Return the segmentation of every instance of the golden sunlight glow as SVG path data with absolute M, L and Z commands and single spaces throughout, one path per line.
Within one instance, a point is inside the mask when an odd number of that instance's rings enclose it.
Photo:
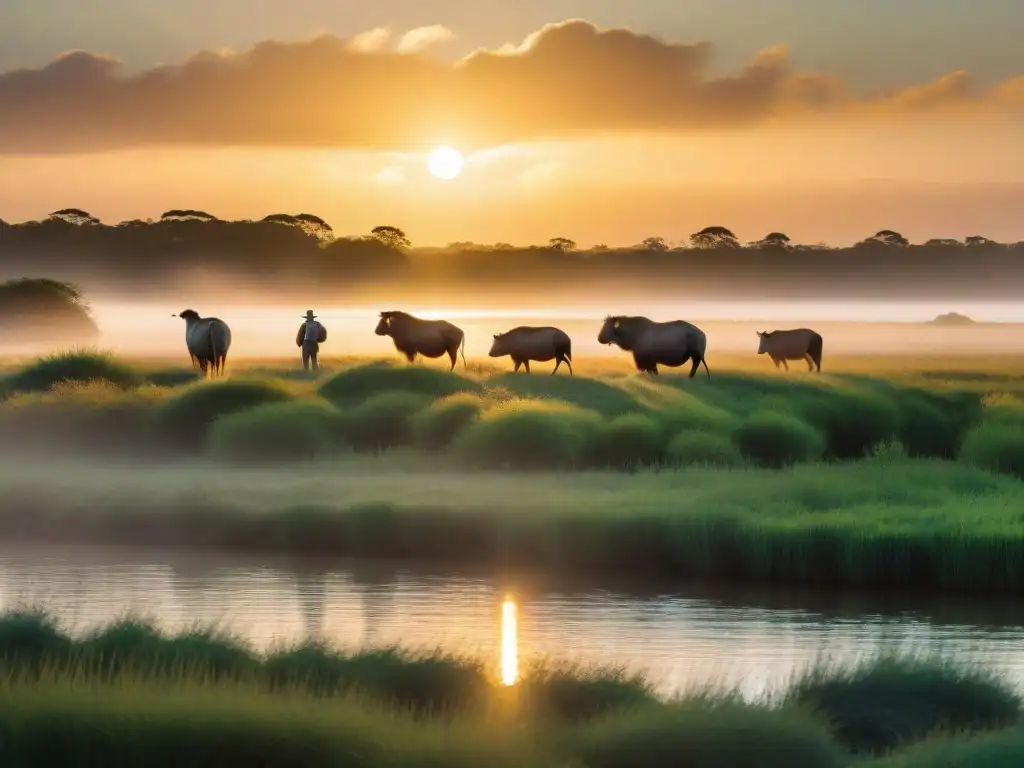
M 428 156 L 427 163 L 430 173 L 435 177 L 442 180 L 452 180 L 462 172 L 464 162 L 462 154 L 457 150 L 449 146 L 442 146 L 433 150 Z
M 503 685 L 510 686 L 516 684 L 518 677 L 518 648 L 516 603 L 510 598 L 506 598 L 502 606 L 501 633 L 501 680 Z

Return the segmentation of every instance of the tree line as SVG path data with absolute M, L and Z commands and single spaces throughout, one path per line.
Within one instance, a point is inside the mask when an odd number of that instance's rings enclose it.
M 106 224 L 86 211 L 68 207 L 37 221 L 0 224 L 0 277 L 34 275 L 133 293 L 162 293 L 192 289 L 204 294 L 203 279 L 227 279 L 254 291 L 303 291 L 306 295 L 339 298 L 369 286 L 398 287 L 410 295 L 429 289 L 435 297 L 448 291 L 487 290 L 498 284 L 505 292 L 565 294 L 564 285 L 605 289 L 611 284 L 632 291 L 684 299 L 697 296 L 770 297 L 856 296 L 861 297 L 1024 297 L 1024 242 L 999 243 L 980 235 L 913 243 L 896 230 L 883 229 L 848 247 L 796 243 L 778 230 L 754 241 L 742 242 L 729 227 L 709 226 L 676 243 L 655 235 L 629 247 L 596 246 L 584 249 L 567 236 L 528 246 L 458 242 L 439 248 L 415 248 L 402 228 L 381 224 L 365 235 L 339 237 L 324 219 L 309 213 L 275 213 L 258 220 L 226 221 L 202 210 L 172 209 L 157 218 Z

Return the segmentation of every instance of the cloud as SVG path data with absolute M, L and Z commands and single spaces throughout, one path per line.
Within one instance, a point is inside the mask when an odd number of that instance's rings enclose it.
M 839 77 L 792 70 L 788 48 L 781 45 L 755 53 L 743 68 L 724 76 L 710 75 L 711 43 L 676 44 L 625 29 L 599 29 L 582 20 L 571 20 L 543 27 L 519 43 L 479 50 L 454 63 L 429 56 L 421 51 L 452 36 L 444 26 L 423 27 L 404 34 L 394 51 L 384 49 L 392 37 L 389 29 L 374 29 L 348 40 L 325 35 L 302 43 L 263 42 L 241 53 L 199 52 L 178 65 L 157 67 L 139 74 L 126 74 L 115 58 L 76 50 L 42 68 L 13 70 L 0 75 L 0 153 L 71 153 L 156 145 L 357 147 L 415 150 L 440 141 L 471 149 L 507 142 L 588 137 L 642 131 L 667 133 L 726 128 L 746 128 L 786 120 L 896 117 L 941 120 L 944 113 L 958 110 L 983 114 L 1024 110 L 1024 76 L 987 88 L 977 86 L 966 72 L 953 71 L 929 83 L 875 96 L 851 94 Z
M 415 53 L 423 51 L 427 48 L 455 40 L 455 34 L 449 29 L 442 25 L 431 25 L 417 28 L 409 31 L 401 38 L 397 50 L 402 53 Z

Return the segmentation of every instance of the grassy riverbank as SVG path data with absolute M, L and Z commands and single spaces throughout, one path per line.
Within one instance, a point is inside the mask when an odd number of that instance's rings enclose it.
M 775 583 L 1024 592 L 1024 484 L 958 463 L 882 454 L 857 462 L 799 466 L 781 471 L 707 468 L 659 472 L 464 472 L 422 465 L 422 457 L 391 455 L 274 470 L 229 469 L 200 464 L 135 468 L 8 462 L 0 470 L 0 535 L 54 541 L 190 546 L 309 555 L 408 558 L 557 571 L 620 573 L 668 577 L 698 576 Z
M 502 373 L 476 365 L 469 373 L 382 362 L 348 361 L 317 379 L 283 368 L 238 369 L 226 382 L 194 383 L 191 372 L 140 366 L 98 355 L 63 355 L 8 371 L 0 384 L 7 397 L 0 405 L 0 535 L 133 544 L 203 546 L 289 553 L 433 559 L 535 568 L 725 578 L 771 583 L 1024 592 L 1024 399 L 1024 371 L 983 361 L 974 372 L 938 372 L 932 363 L 871 371 L 859 362 L 848 373 L 820 376 L 718 370 L 711 381 L 668 375 L 653 380 L 611 367 L 597 378 Z
M 682 764 L 716 767 L 844 766 L 854 757 L 895 754 L 948 728 L 959 732 L 957 749 L 975 749 L 968 732 L 998 730 L 994 739 L 1021 745 L 1009 730 L 1020 721 L 1021 698 L 990 674 L 934 661 L 882 657 L 855 668 L 813 669 L 762 703 L 745 702 L 727 691 L 701 691 L 668 701 L 656 699 L 642 678 L 628 678 L 615 671 L 549 666 L 528 669 L 513 686 L 499 685 L 496 672 L 478 660 L 389 649 L 345 653 L 317 643 L 259 655 L 232 638 L 201 630 L 165 637 L 148 624 L 127 620 L 81 636 L 69 636 L 43 614 L 14 613 L 0 617 L 0 756 L 3 765 L 118 765 L 411 766 L 586 766 L 590 768 L 651 768 Z M 900 765 L 931 765 L 912 761 L 912 750 Z

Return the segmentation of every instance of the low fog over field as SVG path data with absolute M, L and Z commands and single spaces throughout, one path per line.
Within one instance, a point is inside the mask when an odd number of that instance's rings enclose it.
M 774 304 L 746 302 L 681 303 L 677 305 L 620 302 L 611 297 L 589 307 L 487 311 L 485 299 L 478 299 L 477 307 L 448 308 L 423 304 L 390 304 L 385 300 L 359 306 L 252 306 L 237 300 L 223 303 L 179 301 L 180 306 L 158 301 L 143 303 L 94 302 L 92 311 L 101 332 L 100 347 L 128 355 L 165 357 L 184 353 L 184 323 L 171 315 L 187 308 L 223 318 L 233 328 L 232 358 L 298 355 L 293 340 L 307 308 L 313 308 L 330 333 L 322 355 L 395 355 L 391 340 L 373 335 L 379 310 L 402 309 L 423 317 L 446 318 L 466 331 L 466 355 L 472 357 L 486 356 L 493 335 L 519 325 L 557 325 L 571 335 L 575 356 L 622 355 L 622 351 L 597 344 L 596 335 L 606 314 L 644 314 L 656 320 L 685 319 L 699 324 L 709 336 L 709 358 L 719 351 L 732 354 L 757 351 L 756 331 L 809 325 L 825 335 L 825 359 L 837 355 L 927 355 L 1024 354 L 1024 309 L 1019 305 L 994 303 L 952 307 L 947 304 L 844 303 L 836 302 Z M 977 322 L 961 326 L 930 324 L 928 320 L 954 310 Z

